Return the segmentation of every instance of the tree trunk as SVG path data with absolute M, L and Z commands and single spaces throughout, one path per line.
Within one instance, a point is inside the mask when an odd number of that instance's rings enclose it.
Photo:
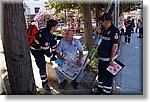
M 4 24 L 2 39 L 3 43 L 4 51 L 6 62 L 8 72 L 8 76 L 10 84 L 12 94 L 35 94 L 36 92 L 35 81 L 34 79 L 32 67 L 30 53 L 29 49 L 29 45 L 27 37 L 27 32 L 25 22 L 24 11 L 22 2 L 11 3 L 7 2 L 3 2 L 2 4 L 3 8 L 3 26 Z
M 100 3 L 96 5 L 96 19 L 101 16 L 102 16 L 102 10 L 101 3 Z M 98 20 L 97 19 L 97 21 L 98 21 Z
M 93 38 L 92 26 L 91 19 L 91 11 L 90 4 L 88 4 L 84 3 L 83 5 L 82 3 L 83 9 L 84 23 L 84 30 L 85 40 L 85 44 L 88 49 L 90 49 L 90 48 Z

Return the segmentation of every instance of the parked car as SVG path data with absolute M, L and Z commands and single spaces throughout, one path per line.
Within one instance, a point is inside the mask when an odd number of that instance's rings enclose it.
M 66 24 L 64 22 L 60 22 L 56 25 L 58 26 L 56 31 L 61 33 L 63 29 L 64 26 L 65 28 Z
M 92 20 L 92 30 L 93 32 L 96 28 L 96 21 Z M 80 27 L 80 32 L 84 32 L 84 22 L 81 22 Z
M 46 27 L 46 25 L 44 24 L 39 24 L 40 29 L 42 29 Z

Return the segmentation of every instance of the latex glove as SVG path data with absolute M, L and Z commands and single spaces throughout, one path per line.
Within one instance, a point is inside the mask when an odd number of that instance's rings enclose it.
M 56 61 L 51 61 L 52 63 L 52 68 L 55 68 L 62 65 L 64 63 L 59 59 L 54 60 Z
M 58 58 L 54 61 L 59 65 L 62 65 L 64 63 L 59 59 Z

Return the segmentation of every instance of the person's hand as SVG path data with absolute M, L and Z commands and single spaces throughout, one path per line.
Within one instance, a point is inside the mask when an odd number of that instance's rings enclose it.
M 58 65 L 62 65 L 64 63 L 59 59 L 55 60 L 55 61 Z
M 114 61 L 112 60 L 111 59 L 109 63 L 112 67 L 114 65 Z
M 96 29 L 96 33 L 100 33 L 99 34 L 101 33 L 101 30 L 98 26 Z
M 77 64 L 80 68 L 82 64 L 82 63 L 79 59 L 77 62 Z
M 62 65 L 63 63 L 60 59 L 56 58 L 56 60 L 50 61 L 50 62 L 52 66 L 52 68 L 55 68 Z

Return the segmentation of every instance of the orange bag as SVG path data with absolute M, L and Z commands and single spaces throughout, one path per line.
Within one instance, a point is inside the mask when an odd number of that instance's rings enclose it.
M 30 25 L 28 29 L 27 30 L 28 38 L 30 46 L 31 45 L 35 37 L 39 30 L 38 29 L 35 25 Z

